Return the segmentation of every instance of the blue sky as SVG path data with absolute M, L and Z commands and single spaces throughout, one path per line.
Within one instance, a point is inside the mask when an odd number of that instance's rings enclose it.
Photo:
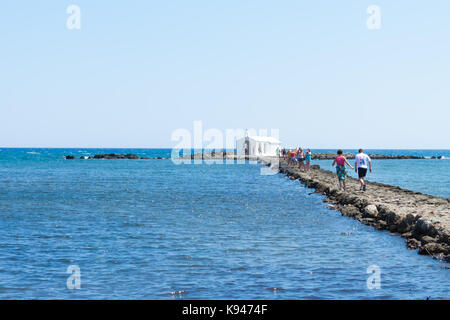
M 265 0 L 191 1 L 91 1 L 17 1 L 2 2 L 0 13 L 0 116 L 0 147 L 172 147 L 171 133 L 178 128 L 193 130 L 193 120 L 201 120 L 205 129 L 249 128 L 262 129 L 278 128 L 284 144 L 316 148 L 450 148 L 449 130 L 450 108 L 450 1 L 417 1 L 413 0 L 379 1 L 269 1 Z M 67 8 L 72 3 L 81 8 L 81 30 L 70 30 L 66 28 Z M 366 27 L 367 7 L 374 4 L 381 8 L 381 30 L 370 30 Z

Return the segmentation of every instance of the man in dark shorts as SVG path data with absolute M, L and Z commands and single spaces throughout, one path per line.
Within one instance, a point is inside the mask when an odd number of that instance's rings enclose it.
M 364 153 L 363 154 L 363 149 L 359 149 L 359 153 L 356 155 L 355 160 L 355 172 L 358 172 L 358 175 L 360 183 L 360 190 L 361 190 L 365 191 L 366 189 L 365 180 L 364 179 L 367 173 L 368 168 L 371 173 L 372 171 L 371 160 L 369 156 Z

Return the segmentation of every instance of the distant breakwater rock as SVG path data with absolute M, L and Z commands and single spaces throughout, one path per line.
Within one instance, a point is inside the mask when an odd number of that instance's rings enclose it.
M 359 180 L 349 177 L 347 181 L 347 192 L 339 191 L 336 175 L 330 171 L 321 169 L 319 165 L 314 165 L 309 172 L 300 172 L 297 167 L 290 166 L 283 160 L 279 162 L 274 158 L 260 158 L 259 160 L 266 165 L 278 170 L 292 180 L 298 180 L 307 187 L 315 189 L 315 192 L 323 194 L 328 197 L 324 202 L 329 202 L 328 207 L 338 210 L 345 216 L 358 220 L 364 224 L 370 225 L 380 230 L 387 230 L 400 235 L 406 239 L 407 248 L 418 249 L 418 254 L 427 255 L 450 263 L 450 198 L 445 198 L 428 195 L 394 186 L 373 182 L 367 182 L 367 192 L 359 191 Z
M 164 159 L 170 159 L 168 158 L 160 157 L 148 158 L 144 157 L 140 157 L 134 154 L 116 154 L 112 153 L 110 154 L 100 154 L 92 156 L 82 156 L 78 159 L 130 159 L 134 160 L 143 159 L 159 159 L 157 160 Z M 72 155 L 66 155 L 65 158 L 69 160 L 76 159 L 76 157 Z
M 94 156 L 93 159 L 140 159 L 140 157 L 134 154 L 117 154 L 111 153 L 113 154 L 99 154 Z

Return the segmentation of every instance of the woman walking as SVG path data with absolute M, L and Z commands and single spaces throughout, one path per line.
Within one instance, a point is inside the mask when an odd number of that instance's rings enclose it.
M 305 153 L 304 154 L 303 148 L 299 148 L 299 150 L 297 156 L 297 160 L 299 163 L 299 167 L 300 171 L 304 171 L 303 169 L 304 167 Z
M 292 151 L 291 157 L 292 161 L 292 165 L 295 166 L 295 164 L 297 161 L 297 159 L 298 149 L 296 149 Z
M 343 185 L 343 190 L 346 191 L 346 186 L 345 181 L 347 177 L 347 174 L 345 165 L 347 165 L 352 169 L 354 168 L 349 164 L 347 160 L 343 155 L 343 152 L 340 148 L 337 152 L 337 155 L 335 159 L 332 164 L 333 167 L 336 163 L 337 164 L 336 169 L 337 174 L 339 183 L 339 190 L 341 190 Z
M 293 164 L 294 150 L 293 152 L 290 148 L 288 152 L 287 151 L 288 162 L 288 166 L 291 166 L 292 162 Z
M 306 169 L 306 171 L 309 171 L 310 170 L 311 156 L 311 150 L 309 149 L 307 149 L 307 151 L 305 155 Z

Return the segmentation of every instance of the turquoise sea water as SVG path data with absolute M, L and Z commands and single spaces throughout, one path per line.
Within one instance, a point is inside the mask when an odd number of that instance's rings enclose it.
M 2 149 L 0 154 L 0 299 L 251 299 L 375 299 L 380 298 L 403 299 L 449 299 L 450 278 L 449 265 L 418 254 L 406 248 L 404 239 L 374 229 L 326 208 L 322 196 L 279 174 L 270 176 L 259 175 L 260 165 L 175 165 L 169 160 L 63 160 L 64 154 L 91 155 L 99 153 L 133 153 L 147 157 L 170 156 L 169 149 L 94 150 L 90 149 Z M 449 160 L 377 160 L 370 179 L 432 194 L 449 197 Z M 381 271 L 381 289 L 367 289 L 367 267 L 377 265 Z M 67 289 L 67 267 L 77 265 L 81 272 L 81 289 Z M 440 155 L 450 158 L 450 152 L 443 150 L 427 151 L 385 150 L 376 153 Z M 326 161 L 317 161 L 323 168 L 331 165 Z

